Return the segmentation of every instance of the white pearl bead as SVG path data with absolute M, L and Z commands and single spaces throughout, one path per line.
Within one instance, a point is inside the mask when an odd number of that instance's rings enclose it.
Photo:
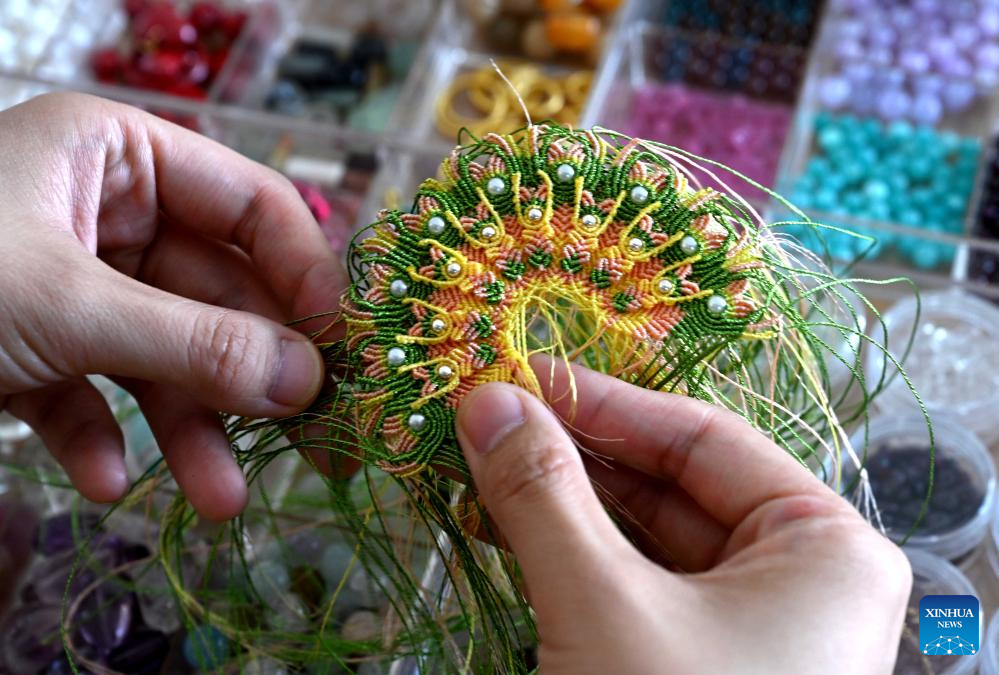
M 669 294 L 673 292 L 674 288 L 674 283 L 670 279 L 662 278 L 658 283 L 658 289 L 661 293 L 665 294 Z
M 649 193 L 648 189 L 640 185 L 635 185 L 630 192 L 630 200 L 638 204 L 643 204 L 649 199 Z
M 408 285 L 404 280 L 396 279 L 391 282 L 389 291 L 392 296 L 396 298 L 401 298 L 405 297 L 409 289 Z
M 681 240 L 680 247 L 683 252 L 687 254 L 693 254 L 697 252 L 699 248 L 699 244 L 695 238 L 688 235 Z
M 438 216 L 434 216 L 428 221 L 427 228 L 431 234 L 438 235 L 442 233 L 446 226 L 444 219 Z
M 643 240 L 639 238 L 632 238 L 628 243 L 628 248 L 634 252 L 639 252 L 646 246 Z
M 574 179 L 576 172 L 575 167 L 570 164 L 562 164 L 557 167 L 556 174 L 558 180 L 562 183 L 569 183 Z
M 533 207 L 528 210 L 527 216 L 529 220 L 535 222 L 540 220 L 543 216 L 543 211 L 539 208 Z
M 451 277 L 456 277 L 461 274 L 462 269 L 460 264 L 456 262 L 452 262 L 447 264 L 445 270 L 447 275 Z
M 487 182 L 486 190 L 492 195 L 497 196 L 503 194 L 506 190 L 506 183 L 502 178 L 494 177 Z
M 585 227 L 590 228 L 596 227 L 598 224 L 598 219 L 595 215 L 591 214 L 586 214 L 581 217 L 581 222 Z
M 426 420 L 425 416 L 419 413 L 413 413 L 408 417 L 407 423 L 411 430 L 418 432 L 425 426 Z
M 450 366 L 444 365 L 438 366 L 437 373 L 438 377 L 444 380 L 449 380 L 454 374 L 453 370 Z
M 405 363 L 406 359 L 406 353 L 402 348 L 396 347 L 391 347 L 387 353 L 387 361 L 390 367 L 397 367 Z
M 482 228 L 480 233 L 482 238 L 486 240 L 492 240 L 496 235 L 496 228 L 492 226 L 486 226 Z
M 444 320 L 438 318 L 431 321 L 431 330 L 435 333 L 439 333 L 443 332 L 446 328 L 446 324 Z
M 728 304 L 722 296 L 717 295 L 713 295 L 708 298 L 707 307 L 708 312 L 714 315 L 719 315 L 725 312 L 728 308 Z

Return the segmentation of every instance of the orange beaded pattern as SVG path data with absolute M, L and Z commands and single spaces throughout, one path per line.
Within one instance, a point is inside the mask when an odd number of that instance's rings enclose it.
M 464 466 L 454 437 L 453 416 L 463 396 L 481 382 L 510 381 L 538 391 L 538 382 L 527 363 L 533 337 L 529 316 L 542 304 L 573 323 L 559 338 L 567 359 L 591 349 L 599 351 L 605 371 L 650 387 L 669 379 L 668 365 L 681 354 L 710 356 L 731 340 L 772 336 L 774 319 L 760 301 L 766 281 L 753 232 L 727 198 L 711 189 L 694 189 L 676 165 L 635 141 L 616 147 L 592 131 L 575 131 L 555 125 L 536 125 L 513 135 L 490 134 L 474 144 L 459 147 L 442 163 L 441 180 L 427 180 L 419 187 L 412 212 L 384 211 L 371 236 L 355 245 L 353 263 L 359 275 L 344 301 L 348 327 L 347 345 L 355 373 L 352 392 L 363 436 L 382 440 L 383 456 L 375 458 L 384 469 L 412 473 L 431 463 Z

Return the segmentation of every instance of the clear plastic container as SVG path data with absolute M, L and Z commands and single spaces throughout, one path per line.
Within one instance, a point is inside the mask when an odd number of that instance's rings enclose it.
M 943 460 L 952 460 L 972 484 L 952 487 L 949 494 L 941 491 L 949 488 L 941 483 L 939 472 L 933 498 L 938 509 L 973 487 L 980 500 L 976 505 L 957 504 L 970 515 L 953 526 L 937 527 L 933 533 L 922 533 L 933 522 L 928 514 L 919 530 L 905 541 L 907 547 L 929 552 L 949 560 L 957 560 L 973 551 L 985 539 L 993 518 L 996 486 L 996 469 L 989 453 L 981 440 L 963 426 L 945 418 L 936 418 L 933 425 L 936 444 L 937 468 Z M 896 453 L 929 447 L 928 429 L 922 415 L 916 414 L 875 418 L 869 426 L 866 456 L 867 471 L 872 477 L 874 496 L 881 504 L 887 534 L 893 540 L 901 544 L 915 520 L 915 514 L 896 515 L 894 520 L 899 526 L 892 528 L 889 519 L 887 495 L 879 495 L 879 482 L 874 476 L 881 453 Z M 850 439 L 859 454 L 866 445 L 862 428 Z M 914 470 L 930 469 L 928 451 Z M 901 465 L 890 465 L 892 473 L 904 477 Z M 922 498 L 915 497 L 909 503 L 918 510 Z M 898 454 L 900 462 L 905 456 Z
M 990 621 L 982 647 L 982 652 L 979 658 L 979 671 L 980 675 L 999 675 L 999 612 L 996 612 Z
M 894 674 L 897 675 L 924 675 L 931 672 L 940 675 L 970 675 L 976 672 L 980 658 L 979 654 L 971 656 L 923 656 L 919 647 L 918 631 L 919 625 L 918 609 L 921 598 L 926 595 L 972 595 L 978 598 L 978 592 L 970 580 L 952 564 L 942 558 L 920 550 L 906 549 L 906 554 L 912 567 L 914 580 Z
M 914 327 L 916 332 L 912 347 L 903 365 L 932 416 L 950 416 L 988 442 L 999 440 L 999 426 L 994 418 L 999 406 L 999 307 L 956 289 L 923 293 L 918 302 L 914 296 L 898 302 L 883 317 L 887 329 L 889 353 L 897 360 L 901 360 Z M 914 397 L 890 362 L 886 363 L 881 350 L 868 348 L 865 356 L 866 374 L 869 384 L 877 383 L 887 365 L 888 387 L 875 401 L 878 409 L 888 414 L 914 409 Z M 876 325 L 871 336 L 876 341 L 885 339 Z

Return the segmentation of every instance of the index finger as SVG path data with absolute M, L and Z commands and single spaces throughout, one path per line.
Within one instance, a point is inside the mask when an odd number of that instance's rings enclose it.
M 651 476 L 674 479 L 705 511 L 728 528 L 733 528 L 764 503 L 787 496 L 806 494 L 835 496 L 829 489 L 777 446 L 734 413 L 685 396 L 648 390 L 576 365 L 571 366 L 576 389 L 575 411 L 569 374 L 564 363 L 537 356 L 531 360 L 548 402 L 572 429 L 577 441 L 585 447 Z
M 281 175 L 205 137 L 137 110 L 128 109 L 121 123 L 145 128 L 145 135 L 133 128 L 127 138 L 148 137 L 155 176 L 155 187 L 159 208 L 174 221 L 211 237 L 236 244 L 250 256 L 256 268 L 294 318 L 335 310 L 340 294 L 347 284 L 346 271 L 295 188 Z

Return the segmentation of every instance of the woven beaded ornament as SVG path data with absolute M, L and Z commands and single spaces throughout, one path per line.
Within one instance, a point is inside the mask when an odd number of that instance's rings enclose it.
M 454 437 L 454 415 L 462 397 L 480 383 L 495 381 L 513 382 L 539 393 L 540 388 L 526 358 L 535 342 L 531 319 L 540 306 L 565 313 L 560 347 L 571 360 L 588 351 L 604 371 L 645 386 L 685 391 L 697 392 L 698 367 L 677 379 L 669 366 L 691 350 L 708 358 L 733 340 L 769 338 L 776 334 L 776 315 L 761 302 L 774 283 L 759 273 L 763 260 L 756 234 L 718 191 L 693 188 L 681 168 L 633 140 L 616 148 L 592 131 L 574 131 L 557 126 L 536 125 L 515 136 L 488 135 L 470 146 L 458 147 L 441 165 L 442 180 L 427 180 L 418 188 L 413 212 L 384 211 L 372 234 L 355 248 L 356 261 L 366 272 L 344 303 L 351 365 L 357 374 L 352 386 L 362 435 L 381 437 L 385 445 L 374 452 L 379 467 L 407 474 L 432 463 L 461 467 L 463 461 Z
M 294 447 L 312 457 L 347 459 L 337 473 L 316 496 L 295 495 L 307 508 L 302 518 L 319 513 L 351 543 L 357 565 L 388 599 L 392 610 L 379 641 L 342 645 L 323 632 L 295 634 L 291 650 L 283 633 L 272 650 L 260 634 L 253 635 L 252 648 L 298 664 L 313 654 L 415 659 L 421 672 L 529 672 L 521 654 L 537 637 L 531 611 L 517 587 L 516 562 L 504 551 L 477 541 L 469 532 L 495 534 L 469 480 L 453 425 L 462 398 L 481 382 L 511 381 L 540 396 L 542 388 L 529 359 L 539 352 L 566 363 L 578 363 L 643 387 L 689 395 L 734 411 L 809 468 L 838 485 L 842 455 L 859 468 L 844 426 L 863 424 L 872 398 L 884 387 L 884 378 L 868 384 L 860 367 L 860 345 L 885 353 L 884 373 L 899 367 L 881 343 L 865 335 L 863 313 L 878 314 L 848 282 L 824 270 L 820 260 L 787 240 L 705 164 L 725 168 L 675 148 L 626 137 L 605 129 L 578 131 L 551 124 L 532 125 L 509 135 L 489 134 L 456 148 L 442 164 L 438 177 L 421 183 L 410 211 L 388 210 L 353 240 L 349 261 L 351 282 L 331 323 L 343 337 L 320 344 L 327 366 L 327 386 L 306 413 L 282 420 L 234 420 L 229 428 L 235 453 L 252 481 L 273 458 Z M 231 540 L 245 558 L 244 533 L 234 524 Z M 173 510 L 178 542 L 186 506 Z M 870 515 L 869 493 L 863 488 L 853 493 Z M 321 614 L 335 616 L 338 592 Z

